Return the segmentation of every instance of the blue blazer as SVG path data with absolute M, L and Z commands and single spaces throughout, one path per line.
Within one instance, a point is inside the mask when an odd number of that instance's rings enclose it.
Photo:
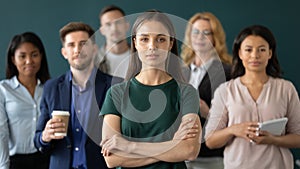
M 51 114 L 53 110 L 65 110 L 70 112 L 71 108 L 71 99 L 72 91 L 71 93 L 72 85 L 70 79 L 71 73 L 69 70 L 67 73 L 57 78 L 48 80 L 44 86 L 43 96 L 41 102 L 41 114 L 39 118 L 35 135 L 34 142 L 37 149 L 42 152 L 49 152 L 51 156 L 50 159 L 50 165 L 49 169 L 70 169 L 72 166 L 72 128 L 69 124 L 67 136 L 60 140 L 53 140 L 47 145 L 41 144 L 40 140 L 42 132 L 44 129 L 48 120 L 52 118 Z M 96 143 L 90 138 L 88 136 L 85 145 L 87 165 L 88 169 L 103 169 L 108 168 L 103 157 L 101 153 L 100 138 Z M 105 74 L 98 70 L 96 77 L 95 84 L 95 95 L 100 110 L 101 108 L 107 91 L 113 82 L 112 76 Z M 95 125 L 94 130 L 97 130 L 100 136 L 102 128 L 98 125 Z M 98 113 L 94 115 L 90 115 L 90 119 L 99 120 Z M 71 123 L 71 115 L 69 120 Z M 94 121 L 90 124 L 95 124 Z

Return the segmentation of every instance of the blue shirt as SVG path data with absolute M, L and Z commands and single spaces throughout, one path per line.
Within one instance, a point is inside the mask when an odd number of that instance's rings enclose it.
M 85 143 L 89 133 L 86 134 L 89 126 L 88 122 L 90 113 L 98 113 L 99 111 L 98 105 L 96 101 L 95 92 L 95 80 L 97 69 L 93 69 L 93 70 L 86 84 L 86 88 L 81 88 L 74 80 L 70 79 L 72 82 L 72 93 L 71 116 L 71 121 L 73 141 L 73 156 L 72 167 L 80 166 L 86 168 L 87 168 L 86 162 Z
M 28 90 L 19 82 L 16 76 L 12 77 L 14 78 L 2 80 L 0 83 L 0 169 L 8 169 L 9 163 L 9 156 L 17 154 L 25 154 L 37 152 L 37 150 L 34 146 L 34 142 L 33 141 L 35 133 L 38 118 L 40 114 L 40 110 L 39 108 L 43 90 L 43 86 L 38 79 L 38 81 L 35 90 L 34 97 L 32 97 Z

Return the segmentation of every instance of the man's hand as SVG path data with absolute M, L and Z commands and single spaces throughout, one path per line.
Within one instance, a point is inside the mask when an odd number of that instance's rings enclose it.
M 63 123 L 61 119 L 50 119 L 46 124 L 46 125 L 43 132 L 42 133 L 42 141 L 45 142 L 49 142 L 53 139 L 61 139 L 65 137 L 63 136 L 55 136 L 54 134 L 57 132 L 65 132 L 65 127 L 64 129 L 65 123 Z

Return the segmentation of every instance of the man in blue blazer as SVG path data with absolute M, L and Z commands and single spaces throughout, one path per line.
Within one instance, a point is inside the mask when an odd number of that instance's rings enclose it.
M 71 22 L 63 27 L 60 31 L 60 36 L 63 46 L 61 50 L 63 56 L 70 63 L 70 71 L 59 77 L 46 82 L 41 103 L 41 115 L 39 119 L 34 142 L 36 147 L 42 152 L 48 152 L 51 154 L 50 165 L 50 169 L 70 169 L 74 168 L 85 169 L 96 169 L 108 168 L 101 153 L 101 148 L 99 145 L 101 138 L 101 132 L 102 122 L 98 115 L 105 97 L 107 91 L 113 82 L 113 78 L 109 75 L 103 73 L 96 68 L 94 64 L 94 59 L 97 49 L 95 42 L 94 33 L 93 29 L 89 25 L 79 22 Z M 52 111 L 59 110 L 68 111 L 70 114 L 67 132 L 67 136 L 58 136 L 54 133 L 64 131 L 64 124 L 61 119 L 52 119 Z

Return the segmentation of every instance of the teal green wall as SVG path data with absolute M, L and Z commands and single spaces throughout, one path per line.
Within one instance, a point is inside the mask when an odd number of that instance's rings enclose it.
M 13 35 L 26 31 L 32 31 L 38 34 L 42 39 L 45 45 L 48 58 L 49 66 L 52 77 L 55 77 L 65 72 L 68 68 L 67 62 L 62 57 L 60 53 L 61 44 L 60 44 L 58 31 L 62 26 L 71 21 L 82 21 L 89 24 L 96 30 L 99 26 L 98 15 L 99 11 L 104 5 L 115 4 L 123 8 L 127 14 L 132 14 L 142 12 L 145 10 L 155 8 L 165 12 L 188 20 L 195 12 L 208 11 L 213 12 L 221 21 L 227 34 L 227 43 L 230 52 L 234 37 L 243 27 L 253 24 L 263 24 L 269 27 L 273 32 L 276 37 L 278 44 L 278 54 L 281 65 L 285 73 L 284 77 L 292 81 L 295 85 L 299 93 L 300 85 L 300 78 L 297 74 L 300 62 L 299 46 L 300 35 L 299 37 L 300 23 L 299 17 L 300 15 L 300 1 L 292 0 L 280 0 L 276 1 L 272 0 L 245 0 L 241 1 L 235 0 L 170 0 L 111 0 L 107 1 L 95 0 L 1 0 L 0 7 L 0 79 L 5 78 L 5 55 L 7 46 Z
M 300 79 L 297 75 L 298 67 L 300 63 L 300 58 L 298 50 L 300 36 L 298 32 L 300 27 L 300 22 L 298 17 L 300 14 L 300 1 L 290 0 L 280 1 L 266 0 L 245 0 L 241 1 L 225 0 L 174 0 L 170 1 L 162 0 L 152 0 L 148 1 L 140 0 L 112 0 L 108 1 L 94 0 L 13 0 L 4 0 L 0 2 L 0 19 L 1 23 L 0 30 L 0 79 L 5 78 L 5 54 L 9 41 L 13 35 L 26 31 L 32 31 L 37 33 L 42 39 L 45 45 L 51 74 L 53 78 L 64 72 L 68 69 L 67 63 L 62 57 L 60 53 L 61 45 L 59 39 L 58 31 L 62 26 L 71 21 L 82 21 L 88 23 L 96 30 L 99 26 L 98 15 L 99 11 L 104 5 L 115 4 L 123 8 L 127 14 L 132 14 L 142 12 L 148 9 L 155 8 L 165 12 L 188 20 L 195 12 L 204 11 L 209 11 L 214 13 L 221 21 L 227 34 L 227 43 L 230 51 L 234 37 L 242 28 L 251 24 L 263 24 L 267 26 L 272 30 L 278 41 L 278 52 L 281 65 L 285 73 L 284 77 L 292 81 L 299 91 L 300 87 Z

